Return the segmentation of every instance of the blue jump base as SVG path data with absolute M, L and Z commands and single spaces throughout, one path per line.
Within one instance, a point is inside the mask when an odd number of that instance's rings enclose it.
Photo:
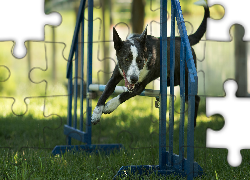
M 89 153 L 94 153 L 105 152 L 103 153 L 108 154 L 112 152 L 119 151 L 124 148 L 122 144 L 102 144 L 98 145 L 63 145 L 57 146 L 53 149 L 52 154 L 53 155 L 59 154 L 63 154 L 67 152 L 68 151 L 75 153 L 75 152 L 79 152 L 83 151 Z
M 184 169 L 181 169 L 180 163 L 179 160 L 180 159 L 179 155 L 173 154 L 174 165 L 172 166 L 166 165 L 166 169 L 165 170 L 161 170 L 159 165 L 136 165 L 126 166 L 122 166 L 114 177 L 113 180 L 115 180 L 121 178 L 128 178 L 132 175 L 137 175 L 135 174 L 144 175 L 149 175 L 154 173 L 158 176 L 166 176 L 173 175 L 178 177 L 182 177 L 184 178 L 188 176 L 187 159 L 184 158 L 184 162 L 183 160 L 184 165 Z M 199 163 L 194 162 L 194 169 L 193 178 L 199 177 L 203 175 L 203 169 L 197 164 Z M 165 152 L 166 160 L 168 163 L 169 152 Z
M 125 147 L 121 144 L 102 144 L 94 145 L 90 144 L 92 145 L 63 145 L 55 146 L 55 147 L 52 152 L 52 155 L 61 154 L 62 154 L 68 151 L 76 152 L 79 151 L 84 151 L 90 153 L 96 153 L 103 152 L 106 154 L 108 154 L 115 151 L 119 151 Z M 74 128 L 67 125 L 64 125 L 64 134 L 68 136 L 81 142 L 86 142 L 88 135 L 87 133 Z

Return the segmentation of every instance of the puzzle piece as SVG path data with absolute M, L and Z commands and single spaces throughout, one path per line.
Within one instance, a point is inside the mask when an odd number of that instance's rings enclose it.
M 241 41 L 244 36 L 244 28 L 240 25 L 236 24 L 230 31 L 230 34 L 232 38 L 231 42 L 211 41 L 206 40 L 206 48 L 205 61 L 198 61 L 197 67 L 198 79 L 198 95 L 203 96 L 223 96 L 224 92 L 222 84 L 228 79 L 235 79 L 239 83 L 239 87 L 237 93 L 241 96 L 247 96 L 249 87 L 249 81 L 247 81 L 247 72 L 249 68 L 247 49 L 248 42 Z M 215 53 L 209 53 L 213 51 Z M 225 63 L 226 65 L 227 68 L 225 68 Z
M 223 96 L 224 93 L 222 84 L 228 79 L 231 78 L 235 78 L 235 56 L 234 52 L 235 48 L 234 45 L 235 41 L 235 37 L 233 36 L 233 40 L 230 42 L 228 42 L 206 41 L 206 47 L 205 60 L 203 61 L 198 61 L 197 64 L 198 86 L 198 95 L 206 97 L 207 96 Z M 225 68 L 225 63 L 226 65 L 227 68 Z M 210 53 L 210 52 L 214 52 L 215 53 Z
M 30 72 L 30 80 L 35 83 L 45 83 L 46 85 L 46 96 L 68 96 L 68 91 L 67 93 L 66 88 L 62 87 L 67 85 L 67 80 L 65 77 L 66 71 L 67 61 L 63 56 L 63 51 L 65 48 L 65 44 L 61 43 L 54 43 L 46 42 L 45 44 L 44 42 L 45 54 L 45 60 L 44 64 L 46 64 L 46 68 L 37 67 L 33 68 Z
M 49 26 L 45 26 L 45 40 L 51 42 L 63 43 L 65 44 L 65 48 L 63 52 L 63 55 L 67 60 L 69 55 L 70 50 L 76 22 L 79 3 L 74 1 L 47 1 L 45 4 L 46 12 L 53 12 L 55 11 L 61 14 L 63 20 L 59 27 L 54 27 L 53 26 L 54 30 Z M 93 45 L 97 44 L 97 42 L 102 42 L 100 38 L 101 34 L 102 24 L 102 19 L 99 17 L 102 12 L 102 8 L 100 8 L 102 1 L 97 1 L 94 5 L 93 12 L 93 42 L 95 42 Z M 88 35 L 87 31 L 88 21 L 88 17 L 87 4 L 86 2 L 85 18 L 84 22 L 85 26 L 84 36 L 85 42 L 84 44 L 86 45 Z M 53 39 L 52 35 L 52 31 L 54 31 L 55 35 L 55 39 Z M 78 43 L 83 43 L 80 39 Z M 93 55 L 98 53 L 93 52 Z M 67 11 L 64 10 L 66 9 Z
M 46 115 L 42 107 L 44 107 L 44 98 L 29 98 L 29 108 L 26 113 L 22 117 L 11 114 L 9 109 L 5 109 L 5 113 L 4 117 L 2 112 L 0 116 L 2 118 L 0 131 L 1 129 L 0 137 L 1 141 L 0 148 L 0 152 L 2 147 L 8 147 L 22 149 L 36 147 L 43 149 L 44 148 L 54 146 L 53 141 L 57 141 L 57 143 L 60 143 L 60 134 L 59 132 L 63 131 L 63 125 L 66 120 L 65 116 L 67 109 L 61 107 L 57 108 L 57 114 Z M 53 135 L 48 136 L 49 130 Z M 59 108 L 61 113 L 58 115 Z M 1 112 L 3 111 L 3 107 L 1 107 Z M 67 103 L 65 100 L 65 107 Z
M 46 67 L 45 55 L 44 42 L 30 42 L 30 45 L 34 48 L 31 48 L 32 53 L 28 56 L 22 59 L 15 59 L 10 52 L 13 46 L 13 42 L 9 41 L 10 42 L 0 42 L 1 47 L 0 54 L 3 60 L 0 61 L 1 67 L 6 69 L 0 73 L 5 77 L 0 83 L 0 87 L 4 93 L 1 94 L 1 101 L 3 102 L 11 100 L 13 102 L 10 108 L 15 115 L 23 115 L 28 111 L 29 98 L 34 97 L 41 96 L 45 96 L 45 85 L 41 83 L 35 83 L 29 80 L 30 74 L 30 70 L 34 67 Z M 4 102 L 0 104 L 4 106 Z
M 225 13 L 222 19 L 218 20 L 210 19 L 207 20 L 207 32 L 206 36 L 208 40 L 221 41 L 231 41 L 229 31 L 232 25 L 236 24 L 241 24 L 245 29 L 245 35 L 243 38 L 244 41 L 249 41 L 250 39 L 250 26 L 248 22 L 249 10 L 247 5 L 245 5 L 249 2 L 246 0 L 240 0 L 235 3 L 235 1 L 231 0 L 209 0 L 208 2 L 208 6 L 212 6 L 216 4 L 219 4 L 223 6 L 225 10 Z
M 13 53 L 18 58 L 22 58 L 26 55 L 26 50 L 24 42 L 28 40 L 32 40 L 43 41 L 44 39 L 44 25 L 49 24 L 54 26 L 58 26 L 61 20 L 59 13 L 53 13 L 49 15 L 45 15 L 43 11 L 44 11 L 44 0 L 35 0 L 37 1 L 29 0 L 21 0 L 23 1 L 15 0 L 9 0 L 7 1 L 1 1 L 1 5 L 0 16 L 3 17 L 7 17 L 1 19 L 1 25 L 2 25 L 0 37 L 1 41 L 6 41 L 11 40 L 15 41 L 15 45 Z
M 248 118 L 247 120 L 248 114 L 248 108 L 250 105 L 249 98 L 236 98 L 235 94 L 237 90 L 237 83 L 233 80 L 229 80 L 224 83 L 224 88 L 226 92 L 226 97 L 222 99 L 223 98 L 216 98 L 208 97 L 206 103 L 207 107 L 206 112 L 207 110 L 207 116 L 211 116 L 213 114 L 219 113 L 223 115 L 225 119 L 225 123 L 224 127 L 221 131 L 217 132 L 210 129 L 207 130 L 207 141 L 206 146 L 212 148 L 228 148 L 228 161 L 230 165 L 235 167 L 240 165 L 242 160 L 240 152 L 241 149 L 250 149 L 250 145 L 248 141 L 249 134 L 249 128 L 250 124 Z

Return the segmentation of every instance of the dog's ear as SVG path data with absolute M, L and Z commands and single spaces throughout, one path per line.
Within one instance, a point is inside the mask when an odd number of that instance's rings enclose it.
M 114 47 L 116 51 L 118 51 L 122 48 L 123 44 L 123 43 L 117 32 L 115 28 L 113 26 L 113 35 Z
M 146 44 L 147 34 L 147 25 L 144 31 L 143 31 L 139 38 L 140 43 L 143 48 L 146 48 Z

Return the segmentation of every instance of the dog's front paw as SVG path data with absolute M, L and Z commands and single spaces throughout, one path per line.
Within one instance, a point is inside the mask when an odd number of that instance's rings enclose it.
M 118 96 L 112 99 L 106 103 L 104 108 L 103 111 L 104 114 L 109 114 L 115 110 L 120 104 L 120 100 L 119 99 L 120 95 L 118 95 Z
M 91 123 L 94 125 L 96 125 L 100 120 L 104 107 L 103 105 L 99 106 L 96 106 L 94 110 L 93 109 L 93 113 L 91 119 Z

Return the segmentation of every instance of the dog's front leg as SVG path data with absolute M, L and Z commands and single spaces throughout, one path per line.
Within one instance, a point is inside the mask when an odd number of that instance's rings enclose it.
M 128 91 L 124 92 L 116 97 L 112 99 L 106 103 L 104 108 L 103 111 L 104 114 L 108 114 L 112 112 L 121 104 L 132 97 L 137 96 L 135 95 L 140 95 L 143 90 L 145 89 L 145 85 L 139 84 L 138 83 L 135 87 L 135 89 L 131 92 Z
M 98 101 L 97 105 L 93 111 L 93 113 L 91 119 L 91 123 L 95 125 L 96 124 L 100 121 L 101 115 L 102 115 L 105 103 L 108 98 L 114 91 L 116 86 L 123 78 L 120 73 L 117 64 L 116 66 L 111 77 L 106 86 L 104 91 Z

